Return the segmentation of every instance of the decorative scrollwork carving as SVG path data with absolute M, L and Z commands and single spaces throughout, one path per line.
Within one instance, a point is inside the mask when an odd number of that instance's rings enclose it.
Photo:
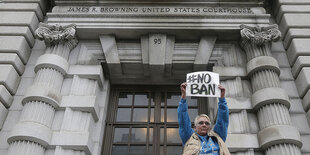
M 47 46 L 54 46 L 60 43 L 67 43 L 67 45 L 71 48 L 75 47 L 77 45 L 78 41 L 76 37 L 76 25 L 74 24 L 63 26 L 57 24 L 55 25 L 49 25 L 44 23 L 40 23 L 39 26 L 39 27 L 35 32 L 36 38 L 40 40 L 44 40 Z
M 277 25 L 271 25 L 267 27 L 253 27 L 241 24 L 243 25 L 240 26 L 241 30 L 242 31 L 240 31 L 242 39 L 245 39 L 251 41 L 251 43 L 255 44 L 259 46 L 262 45 L 267 42 L 279 40 L 281 36 L 281 32 L 279 30 Z

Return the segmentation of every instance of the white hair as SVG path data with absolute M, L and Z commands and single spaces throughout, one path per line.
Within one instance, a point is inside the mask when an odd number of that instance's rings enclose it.
M 197 116 L 196 115 L 194 122 L 195 126 L 199 125 L 198 124 L 198 119 L 202 117 L 205 117 L 210 123 L 211 125 L 211 122 L 209 118 L 206 114 L 201 114 Z

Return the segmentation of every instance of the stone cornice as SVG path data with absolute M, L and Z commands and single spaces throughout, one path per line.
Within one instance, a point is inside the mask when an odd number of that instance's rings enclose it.
M 240 6 L 263 6 L 265 0 L 261 0 L 257 1 L 258 0 L 253 0 L 243 1 L 239 0 L 221 1 L 212 1 L 192 0 L 160 0 L 156 1 L 150 0 L 146 0 L 142 1 L 138 0 L 82 0 L 75 1 L 69 0 L 55 0 L 55 4 L 58 6 L 69 5 L 102 5 L 121 4 L 121 5 L 128 4 L 140 4 L 138 5 L 144 4 L 155 5 L 153 4 L 160 5 L 171 5 L 175 4 L 180 5 L 180 4 L 187 5 L 189 4 L 194 5 L 212 5 L 210 6 L 227 5 L 232 5 L 237 3 Z
M 60 43 L 65 43 L 71 48 L 75 47 L 77 45 L 78 41 L 76 37 L 76 25 L 74 24 L 66 25 L 64 26 L 56 24 L 57 25 L 51 25 L 43 23 L 41 23 L 40 22 L 39 27 L 35 32 L 36 38 L 40 40 L 44 40 L 47 46 L 54 46 Z
M 235 40 L 240 38 L 240 25 L 244 23 L 250 26 L 258 25 L 263 27 L 269 25 L 270 14 L 267 14 L 263 7 L 257 7 L 229 5 L 225 6 L 211 5 L 153 5 L 146 4 L 142 5 L 127 4 L 129 5 L 122 4 L 124 5 L 94 6 L 55 6 L 51 13 L 47 13 L 47 23 L 64 25 L 73 23 L 77 25 L 78 34 L 77 34 L 80 39 L 98 39 L 100 35 L 105 35 L 112 34 L 119 38 L 125 38 L 136 39 L 143 35 L 151 32 L 162 33 L 173 35 L 179 39 L 188 39 L 195 40 L 200 39 L 201 35 L 211 36 L 224 33 L 228 35 L 220 35 L 216 36 L 219 40 L 223 39 L 228 40 Z M 183 31 L 191 31 L 189 35 Z

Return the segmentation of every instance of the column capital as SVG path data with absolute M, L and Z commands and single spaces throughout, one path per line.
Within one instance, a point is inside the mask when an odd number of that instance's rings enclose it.
M 78 41 L 76 35 L 76 25 L 74 24 L 67 25 L 63 26 L 58 24 L 54 25 L 44 24 L 46 23 L 40 23 L 38 29 L 36 29 L 35 34 L 36 38 L 40 40 L 44 40 L 45 44 L 49 47 L 50 46 L 54 46 L 61 43 L 62 44 L 66 43 L 68 47 L 73 48 L 77 45 Z
M 265 27 L 254 26 L 256 27 L 249 26 L 242 24 L 241 26 L 240 24 L 241 31 L 240 31 L 242 39 L 251 42 L 251 43 L 259 46 L 264 44 L 268 42 L 275 41 L 279 40 L 281 36 L 281 32 L 279 30 L 277 25 L 276 24 Z

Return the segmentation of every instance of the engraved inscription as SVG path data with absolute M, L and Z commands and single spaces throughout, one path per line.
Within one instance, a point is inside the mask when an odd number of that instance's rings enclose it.
M 128 13 L 135 14 L 254 14 L 254 12 L 248 7 L 111 7 L 86 7 L 88 6 L 81 7 L 63 6 L 58 8 L 58 12 L 79 13 L 106 13 L 111 14 L 109 13 L 128 14 Z

